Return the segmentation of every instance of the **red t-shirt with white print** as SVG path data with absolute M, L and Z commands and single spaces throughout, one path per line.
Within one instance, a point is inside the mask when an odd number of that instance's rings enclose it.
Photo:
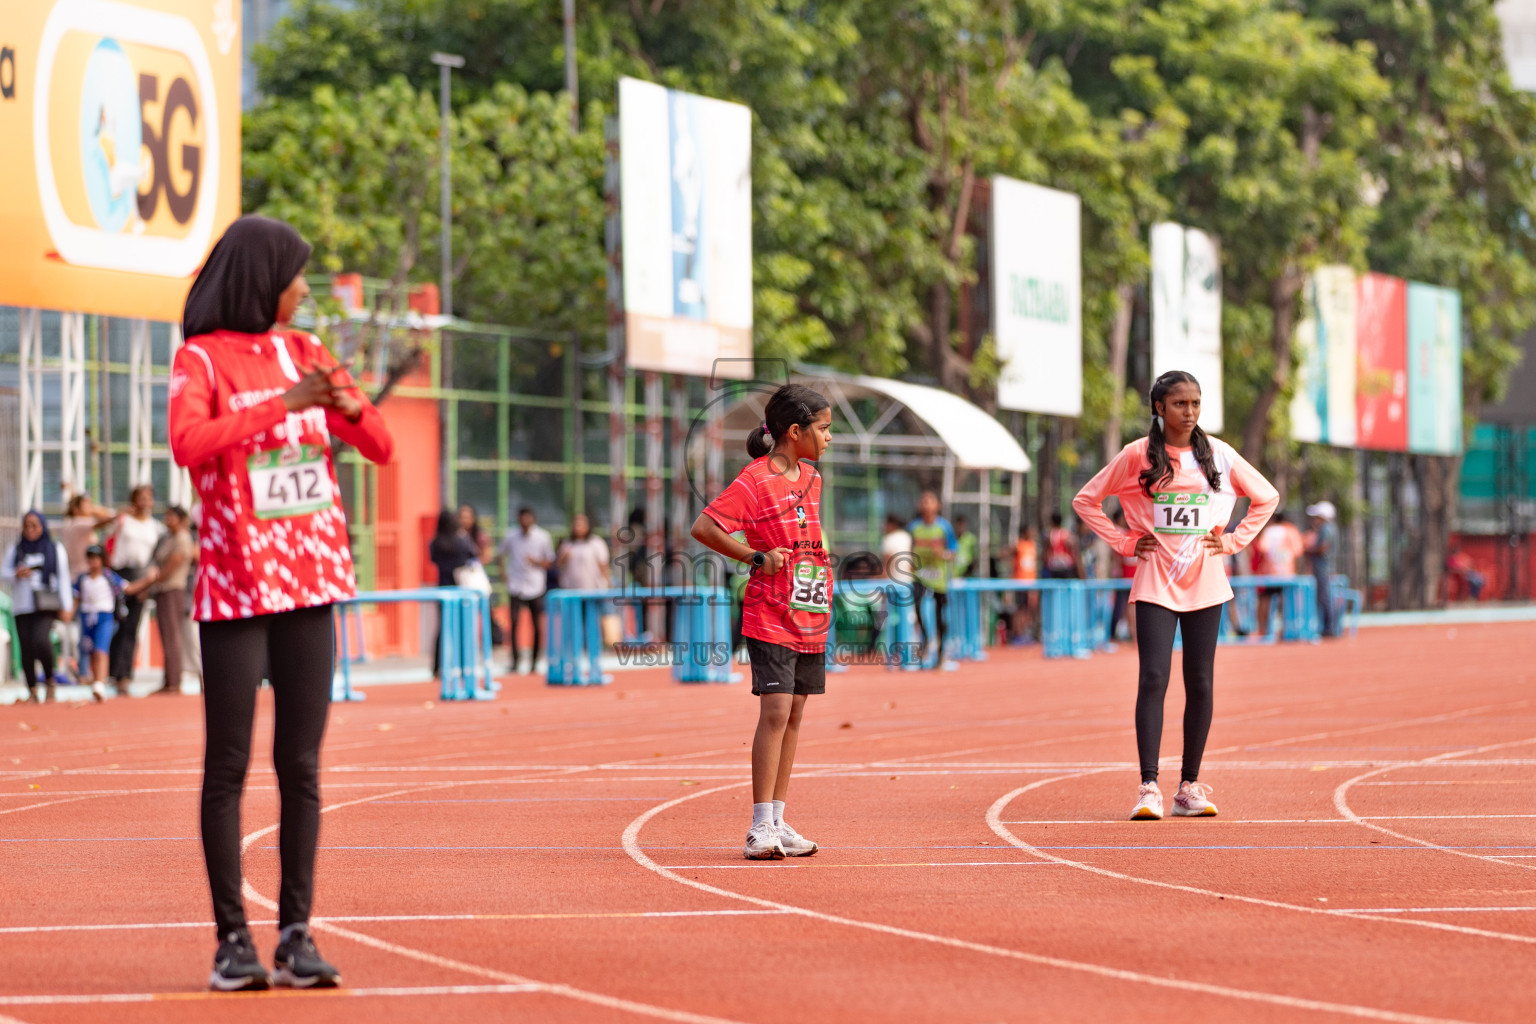
M 760 552 L 787 547 L 792 553 L 779 573 L 771 575 L 754 570 L 744 592 L 743 635 L 805 653 L 824 652 L 832 598 L 831 570 L 819 516 L 822 477 L 811 462 L 799 462 L 799 477 L 793 481 L 774 471 L 767 455 L 748 464 L 729 487 L 703 511 L 727 533 L 744 531 L 747 545 Z M 824 606 L 826 611 L 809 610 L 806 606 Z
M 339 437 L 375 464 L 389 461 L 393 443 L 382 416 L 358 389 L 351 392 L 364 408 L 356 424 L 336 410 L 314 407 L 294 414 L 288 411 L 281 396 L 308 371 L 336 363 L 314 335 L 291 331 L 255 335 L 222 331 L 189 339 L 174 358 L 169 388 L 169 443 L 175 462 L 188 468 L 201 503 L 199 571 L 194 594 L 194 616 L 200 621 L 222 621 L 325 605 L 355 597 L 356 586 L 347 528 L 331 458 L 331 436 Z

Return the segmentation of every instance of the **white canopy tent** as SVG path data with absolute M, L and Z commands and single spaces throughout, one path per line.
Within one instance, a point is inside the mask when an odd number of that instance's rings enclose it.
M 947 514 L 953 515 L 957 506 L 975 506 L 980 575 L 989 574 L 994 508 L 1006 512 L 1007 538 L 1016 536 L 1021 520 L 1024 475 L 1032 465 L 1018 441 L 993 416 L 961 396 L 931 387 L 890 379 L 839 374 L 833 371 L 809 368 L 792 378 L 826 396 L 834 410 L 834 444 L 823 461 L 824 474 L 833 480 L 855 469 L 893 469 L 936 473 L 941 480 L 940 496 Z M 760 427 L 764 405 L 775 387 L 750 383 L 741 399 L 726 408 L 723 427 L 727 453 L 740 452 L 749 431 Z M 1009 474 L 1007 494 L 994 492 L 992 472 Z M 956 490 L 957 474 L 975 475 L 975 489 Z

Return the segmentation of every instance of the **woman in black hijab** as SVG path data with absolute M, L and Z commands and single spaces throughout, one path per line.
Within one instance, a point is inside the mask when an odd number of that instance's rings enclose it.
M 319 823 L 319 752 L 327 717 L 334 666 L 332 605 L 357 594 L 347 531 L 331 457 L 331 438 L 340 438 L 376 464 L 388 461 L 393 446 L 383 419 L 314 335 L 285 329 L 308 290 L 302 272 L 311 249 L 291 226 L 250 215 L 234 222 L 213 249 L 186 302 L 183 324 L 186 343 L 175 357 L 169 391 L 169 441 L 174 458 L 189 469 L 202 504 L 199 567 L 193 606 L 200 625 L 206 741 L 201 808 L 202 838 L 219 940 L 210 987 L 223 991 L 265 989 L 272 981 L 257 955 L 246 924 L 242 893 L 240 812 L 259 684 L 269 678 L 274 696 L 273 762 L 281 795 L 279 929 L 275 981 L 296 987 L 329 987 L 340 983 L 339 971 L 320 956 L 308 931 Z
M 49 698 L 55 695 L 55 661 L 51 640 L 51 627 L 57 617 L 68 621 L 72 605 L 72 590 L 66 553 L 61 544 L 52 538 L 42 514 L 34 509 L 23 516 L 22 537 L 6 555 L 0 566 L 0 577 L 11 584 L 14 616 L 19 642 L 23 681 L 29 688 L 37 684 L 33 700 L 42 701 L 44 684 Z M 35 672 L 41 667 L 42 681 L 38 682 Z

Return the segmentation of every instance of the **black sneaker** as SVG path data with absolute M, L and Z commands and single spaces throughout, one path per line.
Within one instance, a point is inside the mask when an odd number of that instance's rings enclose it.
M 339 971 L 321 957 L 310 935 L 307 925 L 297 924 L 284 929 L 284 937 L 277 948 L 274 958 L 276 984 L 298 988 L 328 988 L 337 986 L 341 980 Z
M 247 928 L 227 932 L 220 944 L 215 957 L 214 970 L 209 980 L 210 989 L 226 992 L 267 990 L 270 986 L 271 979 L 258 957 Z

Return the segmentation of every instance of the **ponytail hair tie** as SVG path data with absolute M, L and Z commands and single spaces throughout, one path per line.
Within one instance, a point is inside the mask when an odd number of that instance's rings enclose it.
M 761 427 L 762 431 L 771 435 L 771 431 L 767 422 L 763 422 Z

